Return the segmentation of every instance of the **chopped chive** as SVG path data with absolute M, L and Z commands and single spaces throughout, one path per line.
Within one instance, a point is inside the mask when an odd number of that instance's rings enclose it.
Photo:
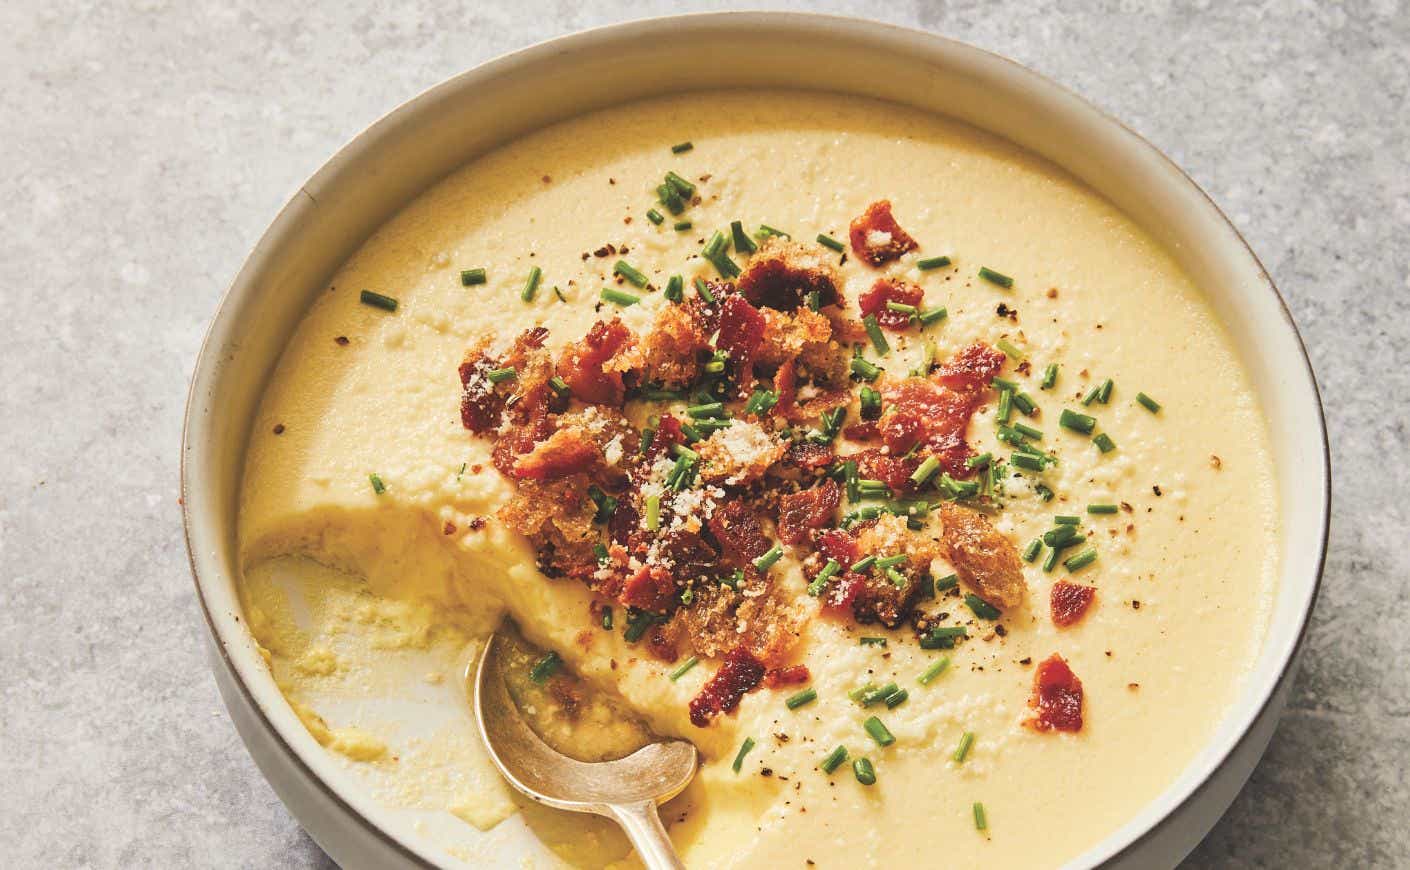
M 1024 357 L 1024 353 L 1018 348 L 1006 339 L 999 339 L 996 343 L 998 348 L 1008 356 L 1016 361 L 1021 361 Z
M 555 375 L 549 379 L 548 384 L 555 394 L 560 397 L 567 397 L 570 393 L 570 389 L 566 382 L 559 376 Z
M 1110 396 L 1114 386 L 1112 379 L 1108 378 L 1099 386 L 1098 391 L 1097 401 L 1103 404 L 1108 404 Z
M 864 497 L 888 497 L 891 493 L 890 489 L 882 480 L 862 479 L 857 482 L 858 492 Z
M 1040 385 L 1040 388 L 1044 390 L 1050 389 L 1055 385 L 1059 369 L 1058 364 L 1054 363 L 1050 363 L 1045 369 Z
M 776 544 L 768 551 L 753 561 L 754 566 L 761 572 L 766 572 L 780 559 L 783 553 L 782 548 Z
M 880 746 L 885 747 L 895 743 L 895 736 L 889 731 L 877 716 L 871 716 L 864 723 L 864 728 L 867 732 Z
M 825 757 L 820 766 L 825 773 L 830 774 L 834 772 L 847 758 L 847 751 L 844 745 L 839 745 Z
M 1143 392 L 1138 392 L 1136 399 L 1138 403 L 1154 414 L 1160 412 L 1161 405 L 1152 398 Z
M 530 673 L 530 679 L 535 683 L 541 685 L 559 669 L 562 663 L 560 656 L 554 651 L 550 651 L 539 659 L 532 667 Z
M 817 696 L 815 688 L 809 687 L 787 698 L 785 702 L 787 709 L 794 710 L 816 700 Z
M 1018 409 L 1023 415 L 1032 416 L 1038 408 L 1030 395 L 1023 392 L 1016 392 L 1013 396 L 1012 402 L 1014 407 Z
M 1016 467 L 1037 472 L 1043 472 L 1046 468 L 1046 464 L 1042 457 L 1033 454 L 1022 452 L 1015 452 L 1010 459 L 1011 464 Z
M 744 415 L 750 415 L 761 416 L 769 411 L 777 404 L 779 397 L 777 392 L 769 390 L 756 389 L 744 406 Z
M 1060 425 L 1073 431 L 1083 434 L 1090 434 L 1095 427 L 1097 421 L 1094 417 L 1069 410 L 1064 408 L 1059 419 Z
M 1050 487 L 1045 484 L 1040 482 L 1034 486 L 1034 491 L 1043 502 L 1049 502 L 1055 497 L 1055 493 Z
M 1116 504 L 1104 503 L 1094 503 L 1087 506 L 1085 511 L 1089 514 L 1113 514 L 1117 513 L 1119 509 Z
M 619 260 L 614 264 L 613 273 L 622 277 L 634 285 L 640 288 L 646 287 L 649 281 L 647 276 L 623 260 Z
M 974 802 L 972 808 L 975 827 L 977 831 L 985 831 L 987 828 L 987 821 L 985 808 L 983 803 L 979 802 Z
M 843 243 L 825 234 L 820 234 L 815 238 L 818 243 L 837 252 L 841 252 L 845 251 L 845 247 Z
M 875 784 L 876 778 L 875 770 L 871 761 L 864 756 L 855 760 L 852 766 L 855 778 L 863 785 L 868 786 Z
M 724 406 L 722 402 L 712 402 L 708 403 L 686 407 L 686 412 L 688 416 L 698 419 L 707 418 L 716 418 L 724 416 Z
M 873 346 L 879 356 L 884 356 L 890 351 L 890 347 L 880 328 L 877 318 L 873 315 L 868 315 L 863 319 L 864 327 Z
M 853 357 L 850 362 L 849 368 L 851 373 L 866 381 L 871 382 L 875 381 L 879 376 L 883 369 L 868 361 L 860 357 Z
M 1013 284 L 1013 278 L 988 268 L 981 266 L 978 272 L 979 277 L 996 285 L 1006 288 L 1011 288 Z
M 846 412 L 846 407 L 839 407 L 820 414 L 820 435 L 824 442 L 831 442 L 841 430 Z
M 957 763 L 963 763 L 975 739 L 973 732 L 966 731 L 962 735 L 952 758 Z
M 487 280 L 486 268 L 472 268 L 474 269 L 462 270 L 460 274 L 461 281 L 463 286 L 471 286 L 484 284 Z
M 711 304 L 716 301 L 714 296 L 705 280 L 701 278 L 696 278 L 693 282 L 693 286 L 697 293 L 704 302 Z
M 863 706 L 870 706 L 874 704 L 883 702 L 885 698 L 898 690 L 899 686 L 894 682 L 890 682 L 885 685 L 878 688 L 869 688 L 861 694 L 860 701 Z
M 693 143 L 690 141 L 685 141 L 672 146 L 671 147 L 672 153 L 678 154 L 687 152 L 693 149 Z
M 930 456 L 923 461 L 910 476 L 910 480 L 915 484 L 917 488 L 922 487 L 935 473 L 939 469 L 940 463 L 938 458 L 934 456 Z
M 865 385 L 860 392 L 861 415 L 863 419 L 874 419 L 880 416 L 882 408 L 881 393 Z
M 999 610 L 987 602 L 972 593 L 967 593 L 964 597 L 964 601 L 969 608 L 977 617 L 987 620 L 995 620 L 999 618 L 1001 614 Z
M 965 459 L 965 466 L 972 469 L 987 466 L 992 462 L 992 453 L 987 452 Z
M 910 557 L 903 553 L 892 556 L 881 558 L 877 560 L 876 565 L 882 569 L 896 566 L 905 563 Z
M 1020 389 L 1019 383 L 997 376 L 991 379 L 990 386 L 997 390 L 1006 390 L 1017 393 Z
M 849 569 L 850 573 L 863 574 L 870 570 L 872 566 L 876 564 L 878 558 L 874 555 L 869 555 L 852 564 Z
M 517 378 L 517 370 L 513 367 L 505 367 L 488 371 L 485 376 L 492 384 L 497 384 Z
M 1079 535 L 1076 525 L 1068 524 L 1060 524 L 1053 529 L 1043 533 L 1041 537 L 1042 541 L 1049 546 L 1060 548 Z
M 699 460 L 699 454 L 689 448 L 679 444 L 672 445 L 672 452 L 679 457 L 693 462 Z
M 679 303 L 683 301 L 683 278 L 679 275 L 672 275 L 668 280 L 664 293 L 665 298 L 669 301 L 675 303 Z
M 827 583 L 831 578 L 841 572 L 842 568 L 841 564 L 835 560 L 829 559 L 828 563 L 822 568 L 813 580 L 808 587 L 808 593 L 813 596 L 817 596 L 821 594 Z
M 391 312 L 395 312 L 399 306 L 398 299 L 365 289 L 360 292 L 360 303 L 385 310 Z
M 1093 438 L 1093 444 L 1104 454 L 1114 450 L 1116 446 L 1114 442 L 1107 433 L 1100 433 Z
M 938 591 L 945 591 L 958 585 L 958 578 L 957 574 L 952 574 L 935 580 L 935 589 Z
M 922 326 L 927 326 L 944 319 L 947 315 L 947 309 L 943 306 L 925 310 L 918 311 L 916 316 Z
M 678 232 L 683 232 L 691 230 L 693 227 L 693 222 L 686 220 L 682 221 L 677 221 L 673 223 L 673 229 Z
M 947 266 L 951 264 L 951 258 L 947 256 L 938 256 L 916 260 L 915 267 L 922 271 L 926 271 Z
M 726 238 L 722 232 L 717 230 L 709 238 L 702 249 L 702 256 L 709 258 L 714 257 L 725 249 L 727 242 Z
M 963 626 L 938 626 L 930 629 L 918 642 L 922 649 L 948 649 L 953 647 L 957 638 L 968 638 L 967 629 Z
M 1080 525 L 1080 517 L 1072 515 L 1056 515 L 1054 518 L 1054 523 L 1060 525 Z
M 540 267 L 534 266 L 530 270 L 520 294 L 522 301 L 529 302 L 533 300 L 540 281 L 542 272 Z
M 370 483 L 375 494 L 380 495 L 386 492 L 386 487 L 380 476 L 376 473 L 369 474 Z
M 1042 570 L 1046 573 L 1050 573 L 1055 567 L 1060 560 L 1063 547 L 1055 547 L 1050 550 L 1042 565 Z
M 647 497 L 645 501 L 646 519 L 647 529 L 654 531 L 659 530 L 660 512 L 660 495 L 652 495 Z
M 636 304 L 640 301 L 640 297 L 630 293 L 613 288 L 604 287 L 601 291 L 600 297 L 604 301 L 611 302 L 620 306 L 625 307 Z
M 731 222 L 731 233 L 735 250 L 744 254 L 752 254 L 757 251 L 757 246 L 744 230 L 741 221 L 736 220 Z
M 725 252 L 720 252 L 710 257 L 706 258 L 724 278 L 731 279 L 741 274 L 740 267 Z
M 916 306 L 889 300 L 886 304 L 887 309 L 892 312 L 904 314 L 910 316 L 914 316 L 918 314 L 918 310 Z
M 657 185 L 656 192 L 660 203 L 665 206 L 672 215 L 679 215 L 685 209 L 685 202 L 675 188 L 668 184 Z
M 1082 400 L 1082 404 L 1085 406 L 1089 406 L 1095 401 L 1097 401 L 1100 395 L 1101 389 L 1100 385 L 1099 385 L 1092 388 L 1086 396 Z
M 732 766 L 733 771 L 737 774 L 741 771 L 743 762 L 748 753 L 755 747 L 756 743 L 751 737 L 746 737 L 742 743 L 740 748 L 735 757 Z
M 1043 436 L 1042 431 L 1021 422 L 1014 422 L 1011 428 L 1025 436 L 1034 440 L 1042 440 Z M 1015 395 L 1015 401 L 1019 398 Z
M 660 212 L 653 208 L 652 209 L 648 209 L 645 215 L 650 222 L 655 225 L 660 225 L 664 222 L 665 218 Z
M 614 624 L 614 619 L 613 608 L 610 606 L 604 606 L 602 610 L 602 618 L 601 623 L 603 630 L 612 631 Z
M 791 238 L 791 235 L 788 233 L 765 224 L 760 224 L 758 229 L 755 233 L 755 238 L 762 239 L 773 236 Z
M 859 637 L 859 644 L 867 646 L 877 646 L 886 647 L 888 643 L 887 637 L 867 636 Z
M 560 302 L 568 302 L 565 296 L 559 287 L 555 285 L 553 288 L 553 291 L 555 295 Z
M 882 569 L 886 577 L 898 588 L 904 588 L 907 584 L 907 578 L 893 567 L 886 567 Z
M 816 290 L 812 290 L 807 293 L 805 297 L 806 304 L 809 310 L 813 312 L 818 312 L 821 307 L 821 302 L 820 291 Z
M 696 194 L 696 186 L 679 175 L 672 171 L 668 171 L 665 177 L 666 183 L 670 185 L 682 198 L 688 201 Z
M 927 685 L 945 671 L 949 664 L 949 657 L 941 657 L 926 668 L 926 669 L 918 678 L 918 682 L 922 685 Z
M 885 698 L 885 703 L 888 709 L 893 709 L 903 703 L 908 699 L 909 695 L 907 689 L 900 689 L 892 693 Z
M 669 679 L 673 682 L 677 681 L 700 662 L 697 656 L 692 656 L 669 674 Z
M 1007 424 L 1011 418 L 1012 412 L 1012 402 L 1013 392 L 1006 389 L 1000 391 L 996 414 L 997 419 L 1000 424 Z
M 652 613 L 642 610 L 634 610 L 629 608 L 628 613 L 627 627 L 623 634 L 623 639 L 630 643 L 636 643 L 656 620 Z
M 1035 561 L 1042 548 L 1043 544 L 1041 538 L 1035 538 L 1028 544 L 1022 552 L 1022 556 L 1025 561 L 1031 563 Z
M 1097 559 L 1097 551 L 1093 548 L 1089 548 L 1063 561 L 1063 565 L 1071 572 L 1075 572 L 1088 565 Z

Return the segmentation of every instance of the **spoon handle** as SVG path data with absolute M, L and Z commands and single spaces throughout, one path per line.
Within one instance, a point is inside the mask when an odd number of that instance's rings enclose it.
M 648 870 L 685 870 L 660 819 L 655 801 L 647 800 L 640 803 L 610 806 L 613 816 L 623 828 Z

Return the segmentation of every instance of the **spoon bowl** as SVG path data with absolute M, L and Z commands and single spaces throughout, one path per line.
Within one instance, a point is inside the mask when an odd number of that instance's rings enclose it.
M 652 870 L 682 866 L 658 815 L 657 806 L 682 792 L 698 770 L 697 749 L 688 741 L 670 740 L 649 744 L 621 759 L 592 763 L 575 760 L 551 748 L 526 724 L 504 683 L 503 668 L 506 640 L 498 631 L 489 639 L 475 667 L 473 683 L 473 704 L 476 723 L 494 765 L 512 786 L 535 801 L 566 811 L 591 813 L 611 818 L 621 825 L 645 863 Z

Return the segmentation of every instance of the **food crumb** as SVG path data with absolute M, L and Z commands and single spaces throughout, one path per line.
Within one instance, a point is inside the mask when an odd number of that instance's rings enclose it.
M 278 435 L 282 434 L 285 430 L 285 424 L 279 423 L 274 426 L 272 431 L 274 435 Z

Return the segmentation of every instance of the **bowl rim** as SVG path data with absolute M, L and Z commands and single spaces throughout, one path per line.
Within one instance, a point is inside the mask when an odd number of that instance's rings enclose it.
M 449 93 L 483 82 L 490 83 L 515 69 L 540 64 L 569 49 L 592 49 L 595 44 L 646 37 L 663 30 L 723 22 L 765 25 L 775 29 L 822 26 L 845 31 L 848 36 L 880 46 L 901 44 L 933 53 L 937 48 L 1005 69 L 1048 102 L 1065 100 L 1097 122 L 1115 126 L 1126 138 L 1128 147 L 1141 150 L 1175 173 L 1201 197 L 1248 256 L 1266 293 L 1271 293 L 1303 364 L 1294 374 L 1310 392 L 1316 413 L 1316 434 L 1321 450 L 1318 537 L 1310 589 L 1298 612 L 1298 626 L 1281 652 L 1276 674 L 1239 702 L 1248 705 L 1223 747 L 1190 777 L 1198 758 L 1190 760 L 1180 777 L 1190 780 L 1177 791 L 1177 779 L 1118 827 L 1074 857 L 1069 866 L 1096 866 L 1118 859 L 1155 835 L 1202 790 L 1243 743 L 1293 673 L 1321 587 L 1327 555 L 1331 508 L 1331 458 L 1323 402 L 1307 348 L 1285 299 L 1246 239 L 1215 201 L 1188 173 L 1138 132 L 1070 88 L 1001 54 L 933 32 L 849 15 L 784 11 L 718 11 L 656 16 L 609 23 L 567 33 L 497 55 L 452 76 L 403 101 L 350 137 L 284 202 L 221 295 L 202 340 L 190 380 L 183 418 L 180 470 L 181 508 L 184 536 L 196 596 L 213 648 L 245 703 L 284 754 L 323 795 L 410 863 L 431 868 L 438 865 L 361 810 L 312 768 L 271 719 L 232 658 L 212 610 L 201 568 L 202 532 L 193 514 L 189 462 L 193 429 L 200 427 L 201 394 L 220 369 L 214 349 L 215 338 L 232 314 L 232 299 L 241 291 L 252 264 L 312 195 L 308 192 L 333 175 L 362 148 L 386 134 L 396 122 Z M 1160 813 L 1142 826 L 1135 824 L 1157 804 Z

